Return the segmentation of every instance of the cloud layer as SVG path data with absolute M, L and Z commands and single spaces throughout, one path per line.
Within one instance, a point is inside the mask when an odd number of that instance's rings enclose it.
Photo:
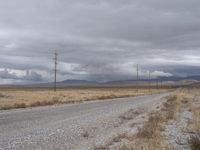
M 20 76 L 20 72 L 26 73 L 27 70 L 33 71 L 33 77 L 25 80 L 31 82 L 51 81 L 53 78 L 53 55 L 54 49 L 58 49 L 59 55 L 59 80 L 68 79 L 82 79 L 103 81 L 135 78 L 136 70 L 136 64 L 140 64 L 140 73 L 145 76 L 149 70 L 156 76 L 183 75 L 199 74 L 200 59 L 200 1 L 194 0 L 187 1 L 177 0 L 159 1 L 161 0 L 128 0 L 124 1 L 120 0 L 43 0 L 33 0 L 31 1 L 23 0 L 8 1 L 0 0 L 0 16 L 1 20 L 0 25 L 0 69 L 18 70 L 14 75 L 7 72 L 0 73 L 1 82 L 9 77 L 12 81 L 19 80 Z

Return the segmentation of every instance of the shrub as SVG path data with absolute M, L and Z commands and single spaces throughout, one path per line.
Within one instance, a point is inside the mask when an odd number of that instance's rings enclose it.
M 21 103 L 17 104 L 18 103 L 14 104 L 14 108 L 26 108 L 28 106 L 24 103 Z
M 138 128 L 138 131 L 137 136 L 141 138 L 153 138 L 156 133 L 156 131 L 159 125 L 159 121 L 160 122 L 162 118 L 160 114 L 157 112 L 156 113 L 152 113 L 149 118 L 148 122 L 146 122 L 142 128 Z
M 200 150 L 200 133 L 199 133 L 195 135 L 193 135 L 191 136 L 188 141 L 189 145 L 191 149 L 192 150 Z

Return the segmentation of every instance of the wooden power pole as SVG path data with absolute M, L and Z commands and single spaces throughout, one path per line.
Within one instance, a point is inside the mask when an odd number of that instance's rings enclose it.
M 149 72 L 149 94 L 151 90 L 151 79 L 150 70 Z
M 137 63 L 137 86 L 136 84 L 137 88 L 137 96 L 139 93 L 139 82 L 138 84 L 139 78 L 139 67 Z
M 157 78 L 156 83 L 157 90 L 159 93 L 159 80 Z
M 54 68 L 55 66 L 54 71 L 54 90 L 56 93 L 57 87 L 57 63 L 58 57 L 57 59 L 58 55 L 57 50 L 55 50 L 54 56 L 53 60 L 54 58 L 54 66 L 55 64 Z
M 139 68 L 138 63 L 137 66 L 137 82 L 139 78 L 139 72 L 138 74 Z

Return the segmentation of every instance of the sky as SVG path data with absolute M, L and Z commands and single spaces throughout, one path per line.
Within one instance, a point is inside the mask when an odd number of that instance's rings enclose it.
M 0 0 L 0 84 L 52 82 L 54 77 L 53 71 L 54 67 L 53 59 L 55 50 L 58 50 L 58 80 L 75 79 L 96 81 L 100 82 L 116 80 L 136 79 L 136 65 L 139 64 L 139 75 L 145 78 L 149 71 L 154 78 L 161 76 L 167 77 L 172 76 L 181 76 L 196 75 L 200 74 L 200 0 L 169 0 L 165 1 L 161 0 L 41 0 Z

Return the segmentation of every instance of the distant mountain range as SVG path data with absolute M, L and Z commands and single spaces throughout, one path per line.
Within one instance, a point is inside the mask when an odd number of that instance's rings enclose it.
M 98 83 L 94 81 L 80 80 L 63 80 L 63 81 L 56 83 L 59 85 L 89 85 L 98 84 Z
M 119 80 L 103 82 L 90 81 L 86 80 L 82 80 L 68 79 L 69 80 L 65 80 L 58 82 L 57 81 L 57 85 L 62 87 L 63 86 L 87 86 L 104 85 L 135 85 L 137 82 L 138 81 L 134 79 L 132 80 Z M 149 81 L 154 82 L 159 81 L 168 82 L 172 81 L 174 82 L 190 80 L 195 81 L 200 81 L 200 76 L 196 76 L 182 77 L 173 76 L 171 77 L 159 77 L 156 79 L 152 79 Z M 140 79 L 139 82 L 141 84 L 145 83 L 150 80 L 147 79 Z M 55 83 L 42 83 L 41 86 L 51 86 Z
M 69 86 L 88 86 L 97 85 L 100 83 L 93 81 L 81 80 L 69 79 L 67 80 L 59 81 L 55 84 L 58 84 L 56 85 L 60 87 Z M 43 83 L 37 84 L 27 85 L 29 86 L 33 86 L 38 87 L 36 86 L 41 87 L 49 87 L 54 85 L 54 82 L 49 82 L 51 83 Z
M 166 77 L 159 77 L 158 79 L 165 81 L 174 81 L 187 80 L 195 80 L 200 81 L 200 75 L 193 75 L 195 76 L 181 77 L 176 76 Z
M 136 82 L 138 81 L 134 79 L 128 80 L 119 80 L 103 82 L 91 81 L 83 80 L 79 80 L 71 79 L 65 80 L 58 82 L 57 81 L 57 86 L 61 87 L 68 86 L 113 86 L 128 85 L 145 84 L 150 80 L 144 78 L 143 79 L 139 79 L 139 82 Z M 156 79 L 151 79 L 150 81 L 152 82 L 161 81 L 165 82 L 169 84 L 175 84 L 190 83 L 196 81 L 200 81 L 200 75 L 195 75 L 197 76 L 179 77 L 175 76 L 169 77 L 159 77 Z M 29 85 L 21 85 L 23 86 L 40 87 L 50 87 L 54 85 L 54 83 L 52 82 L 48 83 L 33 84 Z M 18 86 L 17 84 L 16 86 Z

